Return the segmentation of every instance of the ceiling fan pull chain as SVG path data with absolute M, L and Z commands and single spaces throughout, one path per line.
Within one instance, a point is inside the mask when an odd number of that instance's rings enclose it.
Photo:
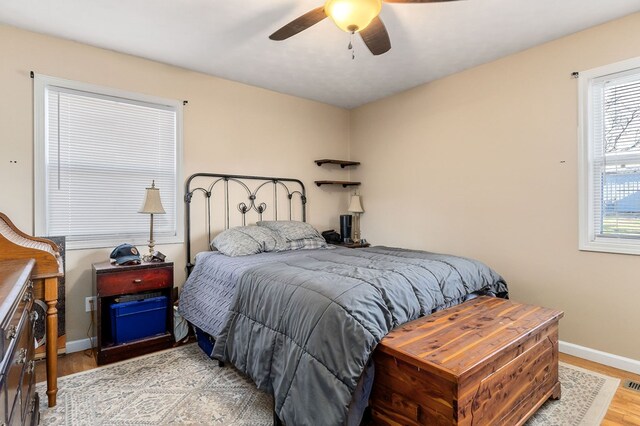
M 355 58 L 355 50 L 353 46 L 353 36 L 355 32 L 356 31 L 351 31 L 350 34 L 350 40 L 348 46 L 348 50 L 350 50 L 352 55 L 352 60 L 356 59 Z

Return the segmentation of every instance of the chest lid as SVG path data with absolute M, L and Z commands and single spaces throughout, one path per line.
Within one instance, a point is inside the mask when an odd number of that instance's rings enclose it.
M 503 299 L 483 296 L 453 307 L 413 321 L 395 329 L 382 340 L 377 350 L 393 356 L 419 368 L 428 369 L 443 377 L 456 378 L 469 373 L 497 356 L 508 348 L 521 344 L 538 331 L 560 319 L 563 315 L 562 311 L 537 306 L 527 305 Z

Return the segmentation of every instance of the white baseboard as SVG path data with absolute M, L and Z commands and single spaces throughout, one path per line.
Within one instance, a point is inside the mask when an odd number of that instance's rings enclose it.
M 95 341 L 95 337 L 91 338 L 87 338 L 78 340 L 70 341 L 66 342 L 66 352 L 69 353 L 79 352 L 91 348 L 92 344 L 91 340 Z
M 637 374 L 640 374 L 640 361 L 586 347 L 562 341 L 559 341 L 559 351 L 563 353 L 581 358 L 619 369 Z

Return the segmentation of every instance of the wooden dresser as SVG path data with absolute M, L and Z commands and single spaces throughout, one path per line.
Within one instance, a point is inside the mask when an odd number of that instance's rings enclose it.
M 0 212 L 0 262 L 9 261 L 29 260 L 33 259 L 35 263 L 32 267 L 31 278 L 35 290 L 41 292 L 47 307 L 46 312 L 46 342 L 57 342 L 58 334 L 58 316 L 57 312 L 58 294 L 58 279 L 63 276 L 64 270 L 59 250 L 55 243 L 47 239 L 33 237 L 19 230 L 9 219 L 6 215 Z M 46 344 L 47 399 L 49 408 L 56 405 L 57 385 L 57 344 Z
M 371 399 L 372 412 L 375 424 L 392 425 L 502 425 L 509 426 L 522 425 L 548 398 L 560 398 L 560 384 L 558 376 L 558 321 L 564 315 L 561 311 L 522 304 L 498 298 L 481 297 L 413 321 L 395 329 L 383 339 L 374 353 L 375 379 Z
M 34 331 L 37 314 L 33 309 L 33 284 L 31 277 L 35 264 L 35 260 L 13 260 L 0 262 L 0 351 L 2 359 L 0 363 L 0 401 L 1 421 L 3 425 L 33 425 L 39 423 L 39 398 L 35 390 L 35 348 Z

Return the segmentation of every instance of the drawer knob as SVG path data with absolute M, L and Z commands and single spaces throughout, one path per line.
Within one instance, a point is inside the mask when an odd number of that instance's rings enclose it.
M 31 280 L 29 280 L 27 286 L 27 290 L 33 290 L 34 286 L 33 281 Z
M 33 372 L 35 368 L 35 360 L 30 360 L 32 361 L 29 361 L 27 372 L 29 374 L 33 373 Z
M 19 365 L 24 364 L 26 360 L 27 352 L 28 351 L 24 348 L 21 348 L 18 353 L 17 358 L 15 363 Z
M 7 330 L 6 340 L 10 340 L 14 338 L 15 338 L 17 330 L 15 325 L 11 325 Z
M 138 284 L 142 283 L 142 279 L 141 279 L 137 278 L 139 279 L 135 279 L 132 281 L 136 284 Z
M 32 291 L 28 291 L 24 296 L 23 298 L 23 302 L 28 303 L 33 299 L 33 295 Z

